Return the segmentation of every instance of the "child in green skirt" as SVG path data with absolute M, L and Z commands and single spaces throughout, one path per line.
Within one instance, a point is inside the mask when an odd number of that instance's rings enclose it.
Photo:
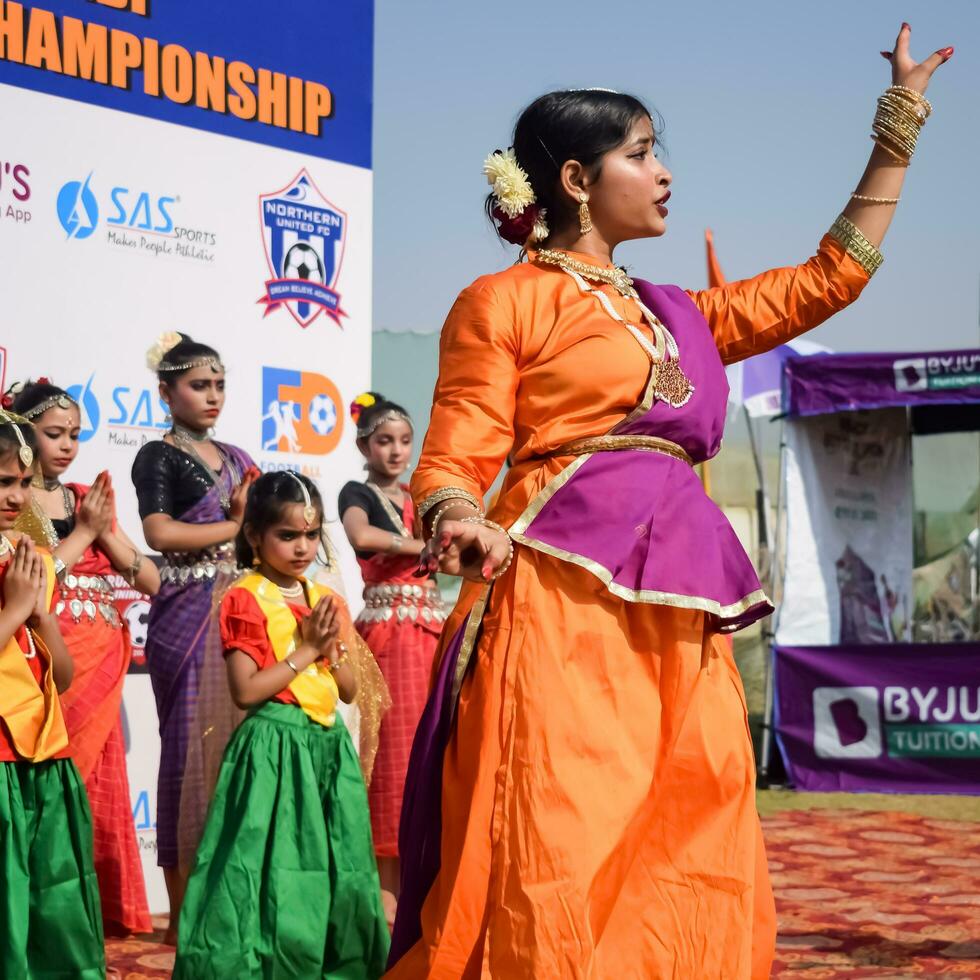
M 174 980 L 244 980 L 248 978 L 373 980 L 384 972 L 389 943 L 371 837 L 366 790 L 357 754 L 336 708 L 338 699 L 350 704 L 358 687 L 350 653 L 356 636 L 342 597 L 304 577 L 321 543 L 323 515 L 321 496 L 309 480 L 288 472 L 266 473 L 251 486 L 238 545 L 239 560 L 254 569 L 238 580 L 221 601 L 220 622 L 230 690 L 235 703 L 249 713 L 228 742 L 180 917 Z
M 26 980 L 43 977 L 47 980 L 101 980 L 106 976 L 100 900 L 93 860 L 92 822 L 84 784 L 72 760 L 58 693 L 68 688 L 74 670 L 52 607 L 55 602 L 55 567 L 50 555 L 36 548 L 30 538 L 9 534 L 29 504 L 36 443 L 32 424 L 25 419 L 0 409 L 0 976 L 7 980 Z

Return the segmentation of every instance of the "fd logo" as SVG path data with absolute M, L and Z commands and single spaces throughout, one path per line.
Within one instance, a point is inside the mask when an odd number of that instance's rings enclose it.
M 342 262 L 347 230 L 347 215 L 326 199 L 304 168 L 286 188 L 260 197 L 261 224 L 267 261 L 272 277 L 266 281 L 266 293 L 257 301 L 266 305 L 265 316 L 284 305 L 304 329 L 323 312 L 338 324 L 346 314 L 341 307 L 341 298 L 336 288 Z
M 343 428 L 342 401 L 339 391 L 330 379 L 314 373 L 269 367 L 263 367 L 263 387 L 262 448 L 264 452 L 322 455 L 329 453 L 338 445 Z

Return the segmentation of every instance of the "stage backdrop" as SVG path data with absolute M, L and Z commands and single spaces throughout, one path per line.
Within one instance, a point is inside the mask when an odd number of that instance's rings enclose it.
M 74 391 L 83 408 L 82 451 L 69 476 L 85 483 L 107 468 L 115 480 L 121 526 L 140 541 L 140 526 L 129 474 L 135 451 L 164 432 L 168 423 L 144 354 L 159 332 L 177 329 L 218 348 L 227 366 L 228 398 L 217 436 L 250 450 L 263 469 L 298 468 L 317 480 L 333 519 L 339 485 L 361 472 L 345 405 L 369 385 L 371 330 L 371 104 L 373 5 L 371 0 L 334 0 L 317 10 L 297 0 L 261 3 L 256 0 L 75 0 L 31 4 L 0 1 L 0 84 L 5 136 L 0 153 L 0 230 L 4 275 L 0 371 L 4 385 L 41 374 Z M 166 911 L 166 896 L 155 867 L 155 787 L 158 747 L 149 679 L 137 669 L 127 681 L 125 707 L 134 811 L 154 911 Z M 122 599 L 137 644 L 145 638 L 146 605 L 131 595 Z M 337 526 L 350 594 L 359 595 L 356 571 Z

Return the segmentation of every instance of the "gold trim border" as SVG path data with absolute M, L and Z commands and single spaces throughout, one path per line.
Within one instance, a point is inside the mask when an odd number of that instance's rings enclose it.
M 614 581 L 614 573 L 599 563 L 582 555 L 555 547 L 525 534 L 529 526 L 555 494 L 570 480 L 593 454 L 589 453 L 578 457 L 550 481 L 532 500 L 526 509 L 510 527 L 509 534 L 515 542 L 560 560 L 582 567 L 599 579 L 610 593 L 627 602 L 663 605 L 687 609 L 697 609 L 724 619 L 735 617 L 762 603 L 773 604 L 763 589 L 758 589 L 732 604 L 723 605 L 716 600 L 701 596 L 691 596 L 653 590 L 631 590 Z
M 467 617 L 464 635 L 455 669 L 451 691 L 451 702 L 454 711 L 460 694 L 463 681 L 473 653 L 475 649 L 479 631 L 488 602 L 491 588 L 486 585 L 472 607 Z

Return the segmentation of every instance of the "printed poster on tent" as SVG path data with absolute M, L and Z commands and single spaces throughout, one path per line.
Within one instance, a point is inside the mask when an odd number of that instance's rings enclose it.
M 777 627 L 777 643 L 781 646 L 857 645 L 902 642 L 910 639 L 913 513 L 910 440 L 904 409 L 842 413 L 792 420 L 786 427 L 785 481 L 787 528 L 785 584 Z

